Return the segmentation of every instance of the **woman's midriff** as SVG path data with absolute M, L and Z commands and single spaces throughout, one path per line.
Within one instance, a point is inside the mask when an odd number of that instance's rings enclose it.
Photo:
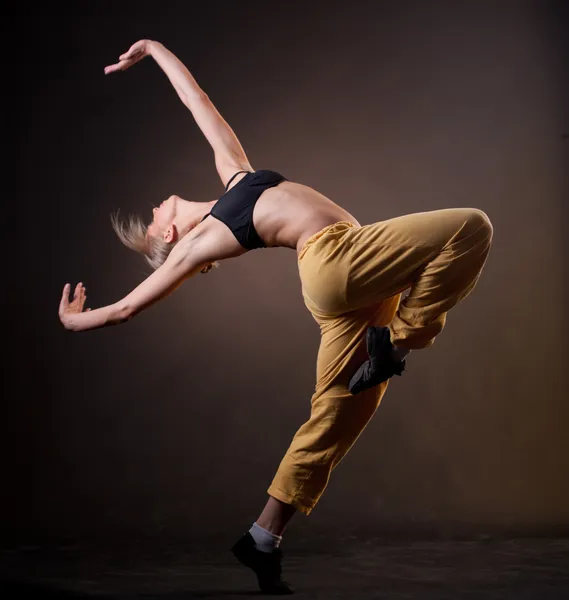
M 254 214 L 254 224 L 259 234 L 269 246 L 283 246 L 296 249 L 298 256 L 302 251 L 303 247 L 312 236 L 328 226 L 338 222 L 349 222 L 357 227 L 361 226 L 354 217 L 340 206 L 310 187 L 288 181 L 265 191 L 259 199 Z

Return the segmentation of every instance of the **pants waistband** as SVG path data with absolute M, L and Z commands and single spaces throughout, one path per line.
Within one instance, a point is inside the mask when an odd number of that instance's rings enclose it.
M 335 232 L 342 229 L 356 228 L 357 226 L 353 223 L 349 221 L 339 221 L 327 226 L 315 233 L 306 240 L 298 256 L 298 261 L 300 261 L 310 247 L 312 245 L 319 239 L 326 234 Z

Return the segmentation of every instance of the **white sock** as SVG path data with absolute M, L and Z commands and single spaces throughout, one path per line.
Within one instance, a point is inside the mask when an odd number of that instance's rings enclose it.
M 261 527 L 255 522 L 249 531 L 255 542 L 255 545 L 258 550 L 269 553 L 279 546 L 282 539 L 282 537 L 274 534 Z
M 393 345 L 391 354 L 394 360 L 399 362 L 403 361 L 406 357 L 411 351 L 406 349 L 400 348 L 396 348 L 398 347 L 394 346 Z

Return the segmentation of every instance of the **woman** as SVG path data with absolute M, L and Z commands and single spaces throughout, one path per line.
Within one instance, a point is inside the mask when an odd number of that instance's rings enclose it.
M 155 271 L 122 300 L 99 309 L 83 311 L 87 293 L 81 282 L 75 288 L 73 302 L 69 302 L 70 284 L 64 287 L 58 315 L 66 328 L 76 332 L 125 322 L 173 291 L 194 274 L 208 272 L 217 261 L 242 255 L 258 247 L 287 247 L 296 251 L 304 301 L 322 331 L 317 363 L 317 377 L 310 418 L 295 435 L 268 491 L 268 503 L 249 531 L 231 548 L 238 559 L 256 573 L 262 591 L 278 594 L 293 593 L 289 584 L 281 579 L 281 553 L 279 546 L 285 527 L 297 509 L 308 516 L 325 489 L 332 469 L 341 461 L 376 411 L 391 376 L 403 373 L 406 355 L 413 349 L 429 347 L 444 327 L 447 311 L 473 290 L 491 246 L 492 226 L 482 210 L 460 208 L 419 213 L 363 226 L 347 211 L 310 187 L 290 181 L 277 172 L 253 169 L 237 137 L 185 66 L 159 42 L 141 39 L 119 58 L 119 62 L 104 69 L 106 74 L 124 70 L 148 55 L 162 68 L 214 150 L 216 167 L 226 191 L 217 201 L 198 203 L 171 196 L 155 209 L 152 221 L 147 227 L 137 218 L 126 223 L 112 222 L 123 244 L 144 254 Z M 409 288 L 409 294 L 401 301 L 401 292 Z

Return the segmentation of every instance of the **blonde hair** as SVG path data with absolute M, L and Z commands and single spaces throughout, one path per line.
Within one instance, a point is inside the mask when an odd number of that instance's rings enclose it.
M 176 244 L 176 242 L 170 243 L 166 242 L 160 235 L 152 236 L 148 235 L 148 227 L 138 215 L 129 215 L 125 221 L 119 220 L 119 210 L 111 216 L 111 224 L 120 241 L 128 248 L 142 254 L 152 269 L 155 270 L 163 264 Z M 213 268 L 219 266 L 219 263 L 215 262 L 207 265 L 199 272 L 203 273 L 207 273 Z

